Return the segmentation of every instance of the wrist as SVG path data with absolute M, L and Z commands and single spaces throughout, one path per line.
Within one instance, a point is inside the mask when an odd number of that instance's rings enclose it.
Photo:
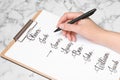
M 94 33 L 92 37 L 90 37 L 90 40 L 95 43 L 102 45 L 106 45 L 105 44 L 107 41 L 106 37 L 107 39 L 109 32 L 106 30 L 101 29 L 101 30 L 95 33 L 95 35 Z

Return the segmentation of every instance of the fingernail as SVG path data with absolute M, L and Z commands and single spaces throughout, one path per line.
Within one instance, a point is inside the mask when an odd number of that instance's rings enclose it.
M 59 28 L 64 29 L 64 25 L 62 23 L 61 25 L 60 23 Z
M 60 25 L 58 24 L 55 26 L 58 27 Z
M 76 42 L 76 39 L 71 40 L 74 42 Z

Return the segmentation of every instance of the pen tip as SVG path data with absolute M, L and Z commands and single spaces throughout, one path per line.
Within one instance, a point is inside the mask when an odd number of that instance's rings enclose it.
M 57 32 L 61 30 L 62 29 L 58 28 L 53 32 Z
M 57 28 L 56 30 L 53 32 L 57 32 Z

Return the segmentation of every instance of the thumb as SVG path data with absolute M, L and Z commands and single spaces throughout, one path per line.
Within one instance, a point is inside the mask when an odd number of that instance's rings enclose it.
M 79 28 L 78 30 L 79 26 L 74 24 L 70 24 L 64 23 L 65 24 L 60 24 L 59 27 L 60 29 L 68 31 L 77 32 L 78 32 Z

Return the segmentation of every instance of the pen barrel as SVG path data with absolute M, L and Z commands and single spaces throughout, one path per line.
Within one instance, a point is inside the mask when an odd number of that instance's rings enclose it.
M 92 14 L 82 14 L 84 15 L 77 17 L 79 18 L 75 18 L 75 19 L 70 21 L 69 23 L 68 21 L 68 24 L 72 24 L 82 19 L 84 19 L 91 15 Z
M 93 9 L 89 11 L 78 17 L 68 22 L 70 24 L 72 24 L 82 19 L 88 18 L 90 16 L 97 10 L 95 9 Z
M 73 24 L 78 21 L 82 19 L 88 18 L 90 16 L 97 10 L 95 9 L 93 9 L 89 11 L 78 17 L 68 22 L 68 24 Z M 58 28 L 53 32 L 61 31 L 60 30 L 62 29 Z
M 82 19 L 88 18 L 91 14 L 82 14 L 84 15 L 77 17 L 79 18 L 75 18 L 75 19 L 70 21 L 70 22 L 67 23 L 72 24 Z

